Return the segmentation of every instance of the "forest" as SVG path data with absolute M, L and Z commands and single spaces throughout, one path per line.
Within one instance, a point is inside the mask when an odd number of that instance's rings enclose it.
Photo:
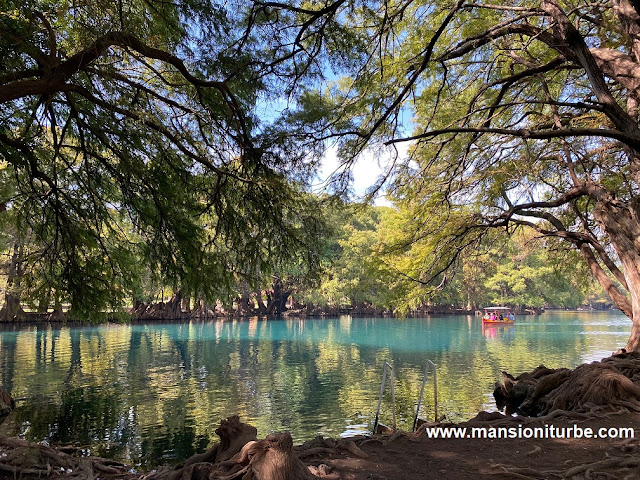
M 116 302 L 103 305 L 78 317 L 68 299 L 34 276 L 37 272 L 28 266 L 29 245 L 9 246 L 5 239 L 4 257 L 16 263 L 5 262 L 3 290 L 7 292 L 8 266 L 21 272 L 11 278 L 10 293 L 20 298 L 22 319 L 77 320 L 89 323 L 102 320 L 156 320 L 264 315 L 338 315 L 342 313 L 404 316 L 409 314 L 473 312 L 487 305 L 508 305 L 523 313 L 552 308 L 610 309 L 611 303 L 604 292 L 568 251 L 547 249 L 531 236 L 520 235 L 488 241 L 482 251 L 461 260 L 450 281 L 436 288 L 422 285 L 411 278 L 411 272 L 429 255 L 426 249 L 415 245 L 399 253 L 394 239 L 402 230 L 403 212 L 393 207 L 335 202 L 318 210 L 324 232 L 317 245 L 318 264 L 314 272 L 307 270 L 304 265 L 291 265 L 252 279 L 237 277 L 215 297 L 194 296 L 180 283 L 166 284 L 161 277 L 151 275 L 139 258 L 135 259 L 130 272 L 136 275 L 137 290 L 126 292 Z
M 486 243 L 474 253 L 461 258 L 455 270 L 447 272 L 450 277 L 443 276 L 438 285 L 425 285 L 415 280 L 419 275 L 420 269 L 430 254 L 429 246 L 422 242 L 410 244 L 409 248 L 399 249 L 398 239 L 405 231 L 410 213 L 399 208 L 366 206 L 358 204 L 347 204 L 328 220 L 333 226 L 334 238 L 326 247 L 325 265 L 316 284 L 296 286 L 294 295 L 298 302 L 306 305 L 355 307 L 354 312 L 384 312 L 401 316 L 413 313 L 441 312 L 445 313 L 472 312 L 488 305 L 510 305 L 520 312 L 548 307 L 563 308 L 608 308 L 612 305 L 602 290 L 591 278 L 572 252 L 548 245 L 525 233 L 507 237 L 486 239 Z
M 491 302 L 530 307 L 612 303 L 633 321 L 627 350 L 640 350 L 640 263 L 638 69 L 640 16 L 630 0 L 586 4 L 554 1 L 482 4 L 415 0 L 307 2 L 186 0 L 177 3 L 149 0 L 87 2 L 83 1 L 3 0 L 0 16 L 0 211 L 3 283 L 2 321 L 18 321 L 27 309 L 60 318 L 97 319 L 148 311 L 159 298 L 172 298 L 155 312 L 257 309 L 257 313 L 282 313 L 290 296 L 297 305 L 372 305 L 401 315 L 428 304 L 472 308 Z M 369 162 L 374 171 L 381 157 L 390 158 L 364 197 L 365 204 L 384 192 L 391 206 L 367 207 L 349 195 L 357 163 Z M 339 164 L 320 193 L 311 188 L 328 149 L 336 148 Z

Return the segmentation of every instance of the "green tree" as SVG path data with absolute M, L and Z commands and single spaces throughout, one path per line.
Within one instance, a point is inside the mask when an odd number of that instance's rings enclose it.
M 443 239 L 439 235 L 416 236 L 415 210 L 399 208 L 380 225 L 379 243 L 377 247 L 381 262 L 386 264 L 394 297 L 393 302 L 401 312 L 426 305 L 448 305 L 477 309 L 490 304 L 507 305 L 517 307 L 576 307 L 582 305 L 588 295 L 598 295 L 585 265 L 577 257 L 577 252 L 567 249 L 564 244 L 556 239 L 547 239 L 542 246 L 535 233 L 528 231 L 522 231 L 506 237 L 491 231 L 463 255 L 458 256 L 454 264 L 448 266 L 437 279 L 437 285 L 422 276 L 427 266 L 431 267 L 438 266 L 440 261 L 452 259 L 436 244 Z
M 387 207 L 373 207 L 365 204 L 334 202 L 327 209 L 328 222 L 332 225 L 333 236 L 329 238 L 324 251 L 324 270 L 320 280 L 320 284 L 304 291 L 306 301 L 316 305 L 357 305 L 365 303 L 379 307 L 389 307 L 393 297 L 389 289 L 389 278 L 386 266 L 382 263 L 377 253 L 377 249 L 381 225 L 392 210 Z
M 285 5 L 272 2 L 255 4 L 297 14 L 301 18 L 295 30 L 301 45 L 323 45 L 326 29 L 335 31 L 334 24 L 352 28 L 354 40 L 348 45 L 348 62 L 338 66 L 346 77 L 329 88 L 321 102 L 312 93 L 303 97 L 315 106 L 316 117 L 324 117 L 322 138 L 341 136 L 342 155 L 348 165 L 367 147 L 384 144 L 390 147 L 409 141 L 413 147 L 407 161 L 396 161 L 395 194 L 398 202 L 414 212 L 416 238 L 433 237 L 434 252 L 415 279 L 425 283 L 441 283 L 443 275 L 495 228 L 511 234 L 520 227 L 532 229 L 542 236 L 559 238 L 575 248 L 613 302 L 631 319 L 633 324 L 626 350 L 640 351 L 640 206 L 639 202 L 640 130 L 638 123 L 638 77 L 640 15 L 631 1 L 557 3 L 553 0 L 471 4 L 461 1 L 402 0 L 398 2 L 343 2 Z M 414 113 L 413 133 L 402 119 Z
M 553 242 L 540 245 L 530 234 L 521 234 L 512 236 L 509 242 L 500 249 L 493 248 L 490 254 L 495 259 L 496 267 L 492 274 L 486 278 L 485 285 L 491 299 L 490 303 L 523 307 L 576 307 L 582 304 L 590 288 L 589 281 L 580 283 L 580 279 L 589 278 L 588 274 L 580 269 L 581 263 L 575 263 L 575 255 L 568 254 L 574 263 L 570 263 L 569 259 L 560 260 L 558 254 L 551 249 Z
M 10 215 L 19 231 L 28 232 L 32 249 L 27 268 L 45 289 L 51 286 L 80 312 L 121 305 L 141 289 L 141 280 L 149 269 L 165 284 L 183 286 L 194 292 L 215 284 L 221 289 L 233 283 L 238 275 L 266 272 L 286 256 L 302 257 L 318 231 L 300 186 L 293 183 L 308 178 L 313 156 L 303 144 L 287 137 L 274 119 L 259 118 L 268 96 L 281 93 L 287 74 L 271 71 L 264 65 L 272 50 L 263 39 L 259 19 L 254 19 L 248 29 L 246 15 L 234 6 L 197 0 L 174 3 L 156 1 L 52 2 L 47 0 L 3 1 L 0 13 L 0 159 L 13 170 L 11 195 L 2 188 L 2 215 Z M 308 254 L 304 261 L 317 262 Z

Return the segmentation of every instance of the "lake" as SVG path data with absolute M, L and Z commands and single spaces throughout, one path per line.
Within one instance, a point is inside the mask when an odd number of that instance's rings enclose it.
M 319 435 L 332 436 L 366 433 L 373 425 L 385 360 L 394 366 L 396 406 L 399 427 L 410 430 L 426 361 L 431 359 L 437 366 L 439 414 L 456 421 L 472 418 L 478 411 L 496 409 L 491 393 L 503 369 L 516 375 L 542 364 L 552 368 L 569 367 L 604 358 L 626 343 L 632 323 L 620 312 L 548 312 L 538 316 L 516 316 L 516 326 L 482 328 L 480 316 L 438 316 L 416 319 L 363 318 L 260 320 L 220 320 L 207 322 L 85 326 L 80 327 L 52 325 L 0 326 L 0 384 L 17 399 L 17 408 L 0 428 L 0 433 L 20 436 L 29 440 L 77 444 L 88 447 L 92 453 L 147 467 L 182 460 L 217 441 L 215 431 L 221 419 L 234 414 L 258 428 L 258 437 L 288 429 L 297 444 Z M 421 417 L 434 419 L 432 382 L 428 382 Z M 391 394 L 387 387 L 382 405 L 381 422 L 391 424 Z

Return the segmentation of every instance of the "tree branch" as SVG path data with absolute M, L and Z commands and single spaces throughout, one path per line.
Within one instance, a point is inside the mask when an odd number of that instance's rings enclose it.
M 628 298 L 622 295 L 611 279 L 604 271 L 597 261 L 589 245 L 585 242 L 579 246 L 579 250 L 585 259 L 592 273 L 599 283 L 607 293 L 612 300 L 621 311 L 630 318 L 633 318 L 633 311 L 631 303 Z
M 632 136 L 618 130 L 613 130 L 601 128 L 573 128 L 558 130 L 534 130 L 525 128 L 521 129 L 489 128 L 483 127 L 450 127 L 452 128 L 438 129 L 407 137 L 393 139 L 385 142 L 385 145 L 430 138 L 445 134 L 476 133 L 483 133 L 504 135 L 526 139 L 548 139 L 574 137 L 594 137 L 594 136 L 614 139 L 640 150 L 640 137 Z

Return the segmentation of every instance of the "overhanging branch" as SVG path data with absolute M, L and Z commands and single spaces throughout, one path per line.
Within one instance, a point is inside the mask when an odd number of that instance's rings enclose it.
M 578 137 L 601 137 L 614 139 L 640 150 L 640 136 L 626 134 L 618 130 L 614 130 L 602 128 L 572 128 L 556 130 L 511 129 L 488 127 L 449 127 L 451 128 L 438 129 L 407 137 L 393 139 L 385 142 L 385 145 L 431 138 L 441 135 L 470 133 L 475 134 L 481 133 L 502 135 L 515 137 L 525 139 L 539 139 L 546 140 L 559 138 Z

